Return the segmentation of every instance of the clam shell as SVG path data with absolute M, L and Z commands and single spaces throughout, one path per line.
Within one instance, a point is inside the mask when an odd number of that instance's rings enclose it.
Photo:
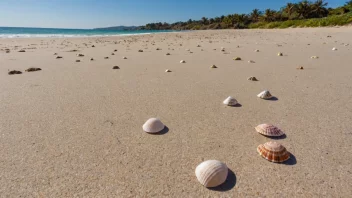
M 280 144 L 276 142 L 267 142 L 267 143 L 259 145 L 257 148 L 258 153 L 264 158 L 271 162 L 275 162 L 278 163 L 283 162 L 289 159 L 290 158 L 290 154 L 286 149 L 285 147 Z
M 234 98 L 230 96 L 228 98 L 223 101 L 223 104 L 230 106 L 234 106 L 238 104 L 238 101 Z
M 181 60 L 180 63 L 185 63 L 187 61 Z
M 278 55 L 279 56 L 283 56 L 283 53 L 279 52 Z
M 283 133 L 280 129 L 273 125 L 269 124 L 261 124 L 256 127 L 255 128 L 257 132 L 263 135 L 272 137 L 276 137 L 284 135 L 284 131 Z
M 243 60 L 239 57 L 236 57 L 232 60 L 238 60 L 236 61 L 241 60 Z
M 337 51 L 337 48 L 333 47 L 335 48 L 332 48 L 333 51 Z
M 168 72 L 171 72 L 171 70 L 167 70 L 169 69 L 165 70 L 166 74 Z
M 203 186 L 208 187 L 215 187 L 220 185 L 224 183 L 226 180 L 228 173 L 228 167 L 223 163 L 217 160 L 209 160 L 203 162 L 196 167 L 195 173 L 198 180 Z
M 144 125 L 142 127 L 145 132 L 150 133 L 157 133 L 161 131 L 165 128 L 165 125 L 157 118 L 150 118 L 150 119 L 146 121 Z
M 256 48 L 255 52 L 259 52 L 258 48 L 257 50 Z
M 212 65 L 211 68 L 217 68 L 217 66 L 216 65 Z
M 266 90 L 262 92 L 257 95 L 257 97 L 264 99 L 268 99 L 272 98 L 272 96 L 270 92 Z

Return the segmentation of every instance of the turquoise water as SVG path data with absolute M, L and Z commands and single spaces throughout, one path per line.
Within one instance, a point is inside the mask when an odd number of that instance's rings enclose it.
M 146 30 L 130 31 L 112 30 L 90 29 L 66 29 L 44 28 L 31 28 L 11 27 L 0 27 L 0 38 L 19 38 L 42 37 L 79 37 L 102 36 L 113 36 L 126 35 L 149 34 L 167 32 L 172 32 L 170 31 L 154 31 Z

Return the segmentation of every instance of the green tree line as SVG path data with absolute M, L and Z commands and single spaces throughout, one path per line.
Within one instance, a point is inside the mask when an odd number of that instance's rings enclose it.
M 165 22 L 163 23 L 149 23 L 139 29 L 150 30 L 194 30 L 217 29 L 241 29 L 258 27 L 262 24 L 281 22 L 286 22 L 298 20 L 316 19 L 334 17 L 334 21 L 339 20 L 336 16 L 352 13 L 352 0 L 345 3 L 345 5 L 335 8 L 328 8 L 328 3 L 323 0 L 316 0 L 315 2 L 304 0 L 297 3 L 288 3 L 279 10 L 267 9 L 263 11 L 254 8 L 250 14 L 230 14 L 226 16 L 221 16 L 213 18 L 209 18 L 203 17 L 199 20 L 194 20 L 190 19 L 184 22 L 178 22 L 170 24 Z M 349 17 L 346 21 L 346 23 L 350 21 Z M 352 15 L 348 15 L 352 20 Z

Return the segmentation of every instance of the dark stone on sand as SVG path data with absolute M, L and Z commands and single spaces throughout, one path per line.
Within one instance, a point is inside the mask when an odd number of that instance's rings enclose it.
M 61 56 L 57 56 L 56 59 L 60 59 L 64 57 Z
M 111 55 L 116 55 L 113 53 L 111 53 Z
M 93 47 L 95 47 L 95 45 L 90 46 Z
M 113 69 L 121 69 L 117 66 L 114 66 Z
M 109 59 L 109 57 L 104 57 L 104 59 Z
M 80 62 L 80 60 L 76 60 L 75 62 Z
M 41 68 L 28 68 L 28 69 L 24 71 L 29 72 L 41 71 Z
M 138 52 L 143 52 L 143 50 L 138 50 Z
M 119 50 L 115 49 L 114 52 L 117 52 Z
M 22 74 L 22 72 L 21 71 L 13 70 L 8 72 L 9 75 Z
M 91 58 L 90 61 L 93 61 L 95 59 Z

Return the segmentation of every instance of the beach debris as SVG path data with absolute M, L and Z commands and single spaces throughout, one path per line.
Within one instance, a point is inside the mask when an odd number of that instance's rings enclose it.
M 329 35 L 326 37 L 330 38 L 333 37 Z
M 166 55 L 172 55 L 170 53 L 166 53 Z
M 104 59 L 109 59 L 109 57 L 104 57 Z
M 57 55 L 57 53 L 52 54 L 55 55 Z
M 260 98 L 263 99 L 271 99 L 273 97 L 269 91 L 267 90 L 265 90 L 263 91 L 256 96 Z
M 186 63 L 186 61 L 182 60 L 181 59 L 180 63 Z
M 258 81 L 258 79 L 256 77 L 252 76 L 250 77 L 246 80 L 254 81 Z
M 123 57 L 123 59 L 127 59 L 127 57 Z
M 304 67 L 302 66 L 296 68 L 299 70 L 304 70 Z
M 269 124 L 261 124 L 256 127 L 255 128 L 256 131 L 261 134 L 265 136 L 274 137 L 278 137 L 284 135 L 284 132 L 283 132 L 277 127 L 273 125 Z
M 17 52 L 27 52 L 23 49 L 22 49 Z
M 224 100 L 223 103 L 224 104 L 228 106 L 236 106 L 238 103 L 238 101 L 234 98 L 230 96 Z
M 91 58 L 90 61 L 94 61 L 94 58 Z
M 119 50 L 115 49 L 114 52 L 117 52 Z
M 225 48 L 223 47 L 221 47 L 221 51 L 224 52 L 225 50 Z M 215 48 L 214 50 L 216 50 Z
M 113 66 L 112 70 L 113 69 L 120 69 L 119 66 Z
M 243 60 L 239 57 L 235 57 L 233 60 L 240 61 L 238 60 Z
M 6 53 L 10 53 L 10 49 L 6 49 L 5 51 Z
M 172 71 L 168 69 L 164 71 L 167 73 Z
M 90 46 L 93 47 L 95 47 L 95 45 Z
M 332 48 L 332 51 L 337 51 L 337 48 L 333 47 L 335 48 Z
M 8 74 L 9 75 L 22 74 L 22 72 L 21 71 L 13 70 L 11 71 L 9 71 Z
M 195 174 L 199 182 L 204 186 L 208 188 L 210 187 L 214 187 L 218 186 L 222 184 L 226 181 L 228 173 L 228 167 L 223 163 L 217 160 L 208 160 L 203 162 L 196 167 Z
M 349 44 L 345 44 L 344 46 L 349 46 Z
M 138 50 L 138 52 L 143 52 L 143 50 Z
M 280 144 L 276 142 L 268 142 L 264 144 L 260 144 L 257 148 L 257 152 L 264 158 L 271 162 L 280 163 L 286 161 L 290 158 L 290 154 L 283 145 Z
M 60 59 L 64 57 L 61 56 L 57 56 L 56 59 Z
M 202 47 L 199 45 L 197 45 L 197 47 Z
M 257 48 L 255 51 L 256 52 L 260 52 Z
M 209 68 L 217 68 L 217 66 L 215 65 L 213 65 Z
M 157 51 L 162 50 L 160 48 L 156 48 Z
M 77 57 L 83 57 L 85 55 L 83 54 L 77 54 Z
M 255 63 L 255 61 L 251 60 L 249 60 L 248 63 Z
M 145 132 L 150 133 L 158 133 L 162 131 L 165 127 L 165 125 L 159 120 L 161 119 L 155 118 L 152 118 L 148 119 L 142 127 Z
M 76 60 L 75 62 L 80 62 L 80 60 Z
M 24 71 L 28 72 L 41 71 L 41 68 L 37 68 L 31 67 L 33 68 L 29 68 Z
M 113 53 L 111 53 L 111 55 L 116 55 Z
M 79 51 L 75 49 L 74 50 L 70 50 L 67 52 L 75 52 Z
M 283 53 L 279 52 L 278 55 L 279 56 L 283 56 Z
M 318 59 L 320 57 L 316 56 L 312 56 L 311 59 Z

